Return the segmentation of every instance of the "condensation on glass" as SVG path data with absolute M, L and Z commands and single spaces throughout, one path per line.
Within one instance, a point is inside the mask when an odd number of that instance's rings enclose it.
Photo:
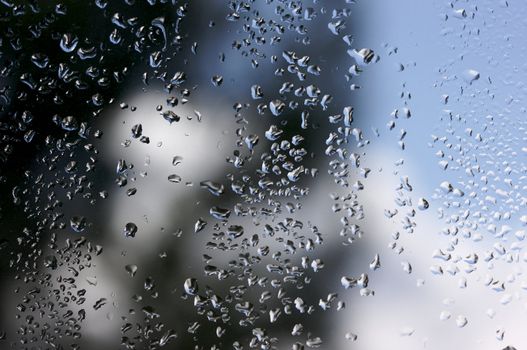
M 512 1 L 252 0 L 242 1 L 136 0 L 36 1 L 0 0 L 0 349 L 8 349 L 370 349 L 522 349 L 527 347 L 523 326 L 527 321 L 524 237 L 527 224 L 526 50 L 523 41 L 527 5 Z

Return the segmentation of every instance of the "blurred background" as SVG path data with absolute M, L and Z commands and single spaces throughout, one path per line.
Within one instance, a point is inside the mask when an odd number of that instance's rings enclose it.
M 0 349 L 155 349 L 159 348 L 220 349 L 442 349 L 446 348 L 521 349 L 527 345 L 522 328 L 526 318 L 523 239 L 527 222 L 525 186 L 525 52 L 521 34 L 525 24 L 525 4 L 510 1 L 456 2 L 320 0 L 300 1 L 177 1 L 173 0 L 19 1 L 0 0 L 0 223 Z

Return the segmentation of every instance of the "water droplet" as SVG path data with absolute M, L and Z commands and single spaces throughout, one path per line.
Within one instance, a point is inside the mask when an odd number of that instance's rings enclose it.
M 84 231 L 87 226 L 87 221 L 85 217 L 81 216 L 75 216 L 70 219 L 70 225 L 72 229 L 76 232 L 80 232 Z
M 184 289 L 187 294 L 192 295 L 196 295 L 198 292 L 198 284 L 196 279 L 192 278 L 189 278 L 185 280 L 184 285 Z
M 201 218 L 199 218 L 196 222 L 194 226 L 194 232 L 197 233 L 204 229 L 207 224 L 207 222 Z
M 124 235 L 127 237 L 135 237 L 135 235 L 138 230 L 138 229 L 135 223 L 130 222 L 126 224 L 123 230 Z
M 208 180 L 207 180 L 205 181 L 199 182 L 201 187 L 206 189 L 211 193 L 217 196 L 223 195 L 224 191 L 224 185 L 219 183 Z
M 77 37 L 70 33 L 67 33 L 62 36 L 60 43 L 60 47 L 64 52 L 69 53 L 75 50 L 77 46 L 79 41 Z
M 423 210 L 425 210 L 429 208 L 429 204 L 428 201 L 424 198 L 419 198 L 418 203 L 418 209 Z

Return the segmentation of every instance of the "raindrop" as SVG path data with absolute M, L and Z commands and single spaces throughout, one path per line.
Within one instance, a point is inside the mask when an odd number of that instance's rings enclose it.
M 62 37 L 60 41 L 60 47 L 64 52 L 69 53 L 75 50 L 77 46 L 79 41 L 77 37 L 70 33 L 65 33 Z
M 428 201 L 424 198 L 419 198 L 418 203 L 418 209 L 423 210 L 425 210 L 429 208 L 429 204 Z
M 224 185 L 210 180 L 206 180 L 206 181 L 199 182 L 201 187 L 206 189 L 211 193 L 217 196 L 223 195 L 224 191 Z
M 134 277 L 138 269 L 137 265 L 131 264 L 128 265 L 126 265 L 125 268 L 126 272 L 130 274 L 130 276 Z
M 135 223 L 130 222 L 126 224 L 123 230 L 123 232 L 126 237 L 130 237 L 133 238 L 138 230 L 138 229 Z
M 184 289 L 187 294 L 192 295 L 196 295 L 198 292 L 198 284 L 196 279 L 192 278 L 189 278 L 185 280 L 184 285 Z
M 84 231 L 87 226 L 87 221 L 85 217 L 81 216 L 75 216 L 70 219 L 70 225 L 72 229 L 76 232 L 80 232 Z

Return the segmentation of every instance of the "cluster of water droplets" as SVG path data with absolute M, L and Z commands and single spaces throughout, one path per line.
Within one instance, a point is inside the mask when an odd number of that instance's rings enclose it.
M 229 1 L 213 5 L 204 27 L 199 4 L 165 0 L 90 1 L 70 3 L 29 1 L 22 5 L 0 0 L 1 21 L 0 150 L 1 219 L 12 221 L 9 238 L 0 240 L 0 251 L 7 257 L 16 308 L 6 313 L 14 314 L 16 326 L 0 330 L 0 343 L 13 348 L 80 348 L 87 319 L 100 317 L 117 326 L 113 341 L 128 349 L 153 349 L 175 346 L 198 349 L 268 349 L 333 347 L 340 342 L 323 338 L 331 332 L 316 319 L 329 320 L 358 298 L 376 298 L 375 282 L 387 252 L 393 253 L 405 275 L 414 275 L 412 254 L 404 249 L 419 231 L 418 218 L 435 209 L 442 226 L 429 270 L 431 276 L 454 276 L 461 290 L 478 283 L 497 293 L 502 305 L 516 302 L 527 287 L 520 270 L 527 257 L 522 251 L 527 216 L 521 211 L 525 206 L 524 113 L 517 96 L 501 96 L 492 76 L 453 60 L 439 67 L 435 88 L 444 107 L 428 147 L 435 153 L 440 180 L 434 193 L 427 194 L 405 173 L 411 170 L 406 155 L 416 145 L 408 141 L 414 116 L 412 94 L 402 73 L 398 102 L 382 121 L 357 116 L 356 95 L 368 81 L 366 76 L 380 62 L 397 60 L 398 49 L 387 44 L 374 49 L 356 45 L 351 19 L 356 3 L 350 0 L 328 7 L 324 1 Z M 464 8 L 449 3 L 443 17 L 445 42 L 457 35 L 450 49 L 480 51 L 490 65 L 508 64 L 512 59 L 499 51 L 508 44 L 483 40 L 480 31 L 488 22 L 479 18 L 480 9 L 468 0 Z M 383 222 L 390 232 L 382 232 L 380 241 L 387 245 L 356 266 L 348 266 L 331 253 L 340 249 L 352 250 L 372 233 L 366 220 Z M 150 208 L 139 200 L 148 191 L 156 194 L 160 210 L 175 211 L 169 229 L 145 214 Z M 438 319 L 453 322 L 461 329 L 470 324 L 470 315 L 456 310 L 454 298 L 447 297 Z M 139 91 L 156 102 L 152 110 L 118 92 L 134 79 L 140 82 Z M 106 209 L 123 199 L 140 209 L 123 213 L 118 230 L 108 229 L 113 214 Z M 213 150 L 189 146 L 200 128 L 209 131 L 207 138 L 228 136 Z M 367 209 L 380 181 L 398 184 L 381 196 L 383 217 Z M 388 165 L 373 156 L 380 138 L 402 156 Z M 101 151 L 107 140 L 113 141 L 115 122 L 126 132 L 115 157 Z M 221 171 L 209 171 L 207 156 L 197 160 L 200 170 L 189 175 L 189 166 L 199 158 L 200 151 L 221 159 Z M 354 343 L 360 338 L 351 322 L 339 339 Z M 497 84 L 515 85 L 522 95 L 524 84 L 511 73 Z M 125 288 L 103 287 L 95 271 L 108 280 L 124 281 Z M 182 139 L 175 154 L 161 156 L 172 139 Z M 493 23 L 507 22 L 502 12 L 489 11 Z M 158 120 L 172 136 L 164 141 L 155 126 Z M 219 33 L 230 40 L 212 44 L 207 37 Z M 200 104 L 209 100 L 229 103 L 228 113 L 221 106 Z M 238 75 L 246 63 L 254 73 L 247 78 Z M 395 63 L 396 72 L 405 72 L 412 64 Z M 505 328 L 497 325 L 496 339 L 505 340 Z M 406 326 L 399 333 L 411 337 L 415 328 Z M 72 24 L 71 13 L 88 15 Z M 498 312 L 489 306 L 485 313 L 492 319 Z M 85 344 L 95 347 L 98 340 L 91 337 Z M 140 165 L 134 151 L 145 157 Z M 164 184 L 156 183 L 161 171 Z M 429 276 L 417 280 L 421 287 Z M 323 192 L 325 200 L 314 197 Z

